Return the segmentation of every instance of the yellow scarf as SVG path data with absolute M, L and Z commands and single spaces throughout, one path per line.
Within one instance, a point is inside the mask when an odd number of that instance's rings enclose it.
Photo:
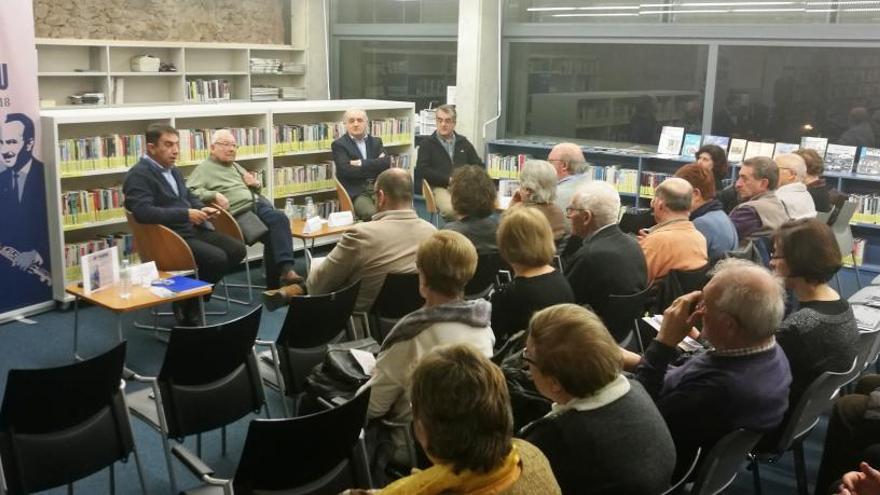
M 436 495 L 448 493 L 476 495 L 497 495 L 515 483 L 520 477 L 522 470 L 519 454 L 514 444 L 511 451 L 498 468 L 488 473 L 476 473 L 470 470 L 465 470 L 456 475 L 451 466 L 444 464 L 438 464 L 422 471 L 415 471 L 410 476 L 400 479 L 389 485 L 379 492 L 380 495 Z

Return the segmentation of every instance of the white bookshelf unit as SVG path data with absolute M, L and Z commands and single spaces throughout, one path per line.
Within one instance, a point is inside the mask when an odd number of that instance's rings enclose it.
M 83 93 L 104 93 L 104 106 L 185 103 L 193 102 L 186 96 L 187 83 L 193 81 L 227 81 L 229 89 L 229 100 L 249 101 L 251 97 L 251 88 L 255 86 L 270 86 L 302 89 L 299 94 L 305 95 L 305 51 L 286 45 L 245 45 L 221 43 L 77 40 L 75 39 L 37 39 L 38 63 L 38 81 L 41 104 L 44 108 L 69 106 L 68 96 Z M 131 58 L 139 55 L 149 55 L 159 58 L 162 64 L 174 64 L 175 72 L 132 72 Z M 277 59 L 289 66 L 290 70 L 251 74 L 250 58 L 266 58 Z M 96 105 L 78 105 L 78 107 L 92 107 Z
M 356 107 L 365 109 L 373 123 L 388 119 L 408 120 L 410 131 L 381 134 L 388 153 L 404 156 L 411 168 L 414 164 L 412 125 L 414 121 L 414 104 L 410 102 L 371 100 L 312 100 L 299 102 L 237 102 L 211 105 L 199 104 L 138 107 L 124 107 L 45 109 L 41 111 L 41 157 L 46 165 L 46 180 L 49 221 L 53 284 L 53 298 L 66 303 L 71 299 L 64 294 L 64 285 L 77 280 L 76 270 L 67 270 L 65 266 L 65 245 L 87 241 L 102 235 L 128 231 L 123 210 L 119 208 L 73 218 L 63 214 L 62 194 L 71 191 L 89 191 L 120 186 L 129 167 L 138 161 L 137 150 L 128 156 L 106 159 L 64 160 L 60 144 L 63 140 L 105 137 L 112 140 L 112 135 L 142 136 L 147 126 L 153 123 L 167 123 L 179 129 L 255 128 L 263 130 L 264 143 L 240 147 L 237 160 L 244 167 L 263 174 L 263 195 L 275 201 L 276 206 L 283 208 L 286 198 L 293 197 L 296 204 L 303 204 L 305 196 L 312 195 L 318 199 L 336 199 L 335 188 L 331 187 L 333 172 L 331 166 L 329 182 L 307 184 L 281 194 L 276 191 L 274 173 L 277 168 L 331 162 L 330 143 L 333 137 L 320 141 L 305 141 L 295 146 L 274 142 L 275 125 L 339 124 L 346 109 Z M 185 176 L 208 154 L 204 149 L 190 153 L 182 148 L 178 165 Z

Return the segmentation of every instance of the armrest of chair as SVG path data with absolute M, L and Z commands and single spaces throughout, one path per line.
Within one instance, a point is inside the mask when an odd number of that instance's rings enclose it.
M 172 453 L 195 475 L 202 481 L 207 484 L 221 486 L 228 485 L 231 480 L 220 479 L 211 477 L 216 472 L 185 447 L 185 445 L 177 444 L 172 447 Z
M 263 340 L 258 339 L 256 340 L 255 341 L 255 346 L 271 347 L 274 343 L 273 341 Z
M 317 401 L 320 406 L 328 410 L 342 405 L 348 402 L 343 398 L 339 396 L 329 399 L 329 400 L 322 397 L 317 397 Z

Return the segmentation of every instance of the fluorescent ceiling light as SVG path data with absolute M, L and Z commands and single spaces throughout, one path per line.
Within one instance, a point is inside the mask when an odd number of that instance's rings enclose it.
M 731 11 L 728 9 L 706 9 L 702 10 L 675 10 L 653 11 L 641 11 L 639 15 L 646 15 L 669 14 L 683 14 L 706 13 L 728 13 Z
M 785 1 L 770 1 L 766 2 L 756 1 L 738 1 L 736 2 L 719 2 L 715 3 L 709 2 L 685 3 L 681 3 L 680 6 L 687 7 L 717 7 L 740 6 L 760 6 L 783 5 L 794 5 L 801 2 Z
M 600 6 L 580 7 L 576 10 L 582 11 L 599 10 L 638 10 L 640 7 L 636 5 L 622 5 L 620 6 Z
M 802 12 L 806 9 L 802 8 L 779 8 L 763 9 L 757 8 L 755 9 L 733 9 L 732 12 L 737 13 L 761 13 L 784 12 Z
M 810 1 L 806 2 L 807 7 L 814 6 L 818 6 L 822 5 L 833 6 L 856 5 L 876 5 L 880 4 L 880 1 L 874 0 L 845 0 L 841 1 Z
M 532 12 L 540 12 L 561 11 L 572 11 L 577 9 L 574 7 L 531 7 L 526 9 L 527 11 Z
M 621 12 L 616 13 L 589 13 L 577 14 L 579 13 L 571 14 L 555 14 L 551 17 L 609 17 L 613 16 L 617 17 L 622 16 L 638 16 L 640 13 Z
M 849 8 L 845 9 L 842 9 L 843 12 L 876 12 L 880 11 L 880 8 Z
M 835 9 L 809 9 L 809 8 L 805 10 L 805 12 L 810 13 L 826 13 L 835 12 Z

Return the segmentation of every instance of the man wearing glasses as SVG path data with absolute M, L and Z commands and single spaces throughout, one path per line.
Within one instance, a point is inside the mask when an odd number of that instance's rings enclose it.
M 581 148 L 576 143 L 564 142 L 556 145 L 552 148 L 546 160 L 554 166 L 558 179 L 555 202 L 564 210 L 569 204 L 577 188 L 589 178 L 583 175 L 588 166 Z
M 448 190 L 450 179 L 455 168 L 465 165 L 477 165 L 482 166 L 483 162 L 478 155 L 474 147 L 467 138 L 455 132 L 457 114 L 453 105 L 443 105 L 436 108 L 435 114 L 437 129 L 430 137 L 422 142 L 418 150 L 417 169 L 432 188 L 438 209 L 445 220 L 450 221 L 454 219 L 455 215 Z
M 792 153 L 778 155 L 774 159 L 779 170 L 779 186 L 776 192 L 776 196 L 783 204 L 790 218 L 794 220 L 816 217 L 817 213 L 814 201 L 804 182 L 807 174 L 806 164 L 802 156 Z
M 210 148 L 210 157 L 198 165 L 187 180 L 187 187 L 206 204 L 212 203 L 236 216 L 248 211 L 253 211 L 268 228 L 268 232 L 261 240 L 264 246 L 264 261 L 267 283 L 271 288 L 295 283 L 303 279 L 293 271 L 294 261 L 290 223 L 286 216 L 274 207 L 271 202 L 259 194 L 261 185 L 251 172 L 236 162 L 237 142 L 233 133 L 225 128 L 213 132 Z

